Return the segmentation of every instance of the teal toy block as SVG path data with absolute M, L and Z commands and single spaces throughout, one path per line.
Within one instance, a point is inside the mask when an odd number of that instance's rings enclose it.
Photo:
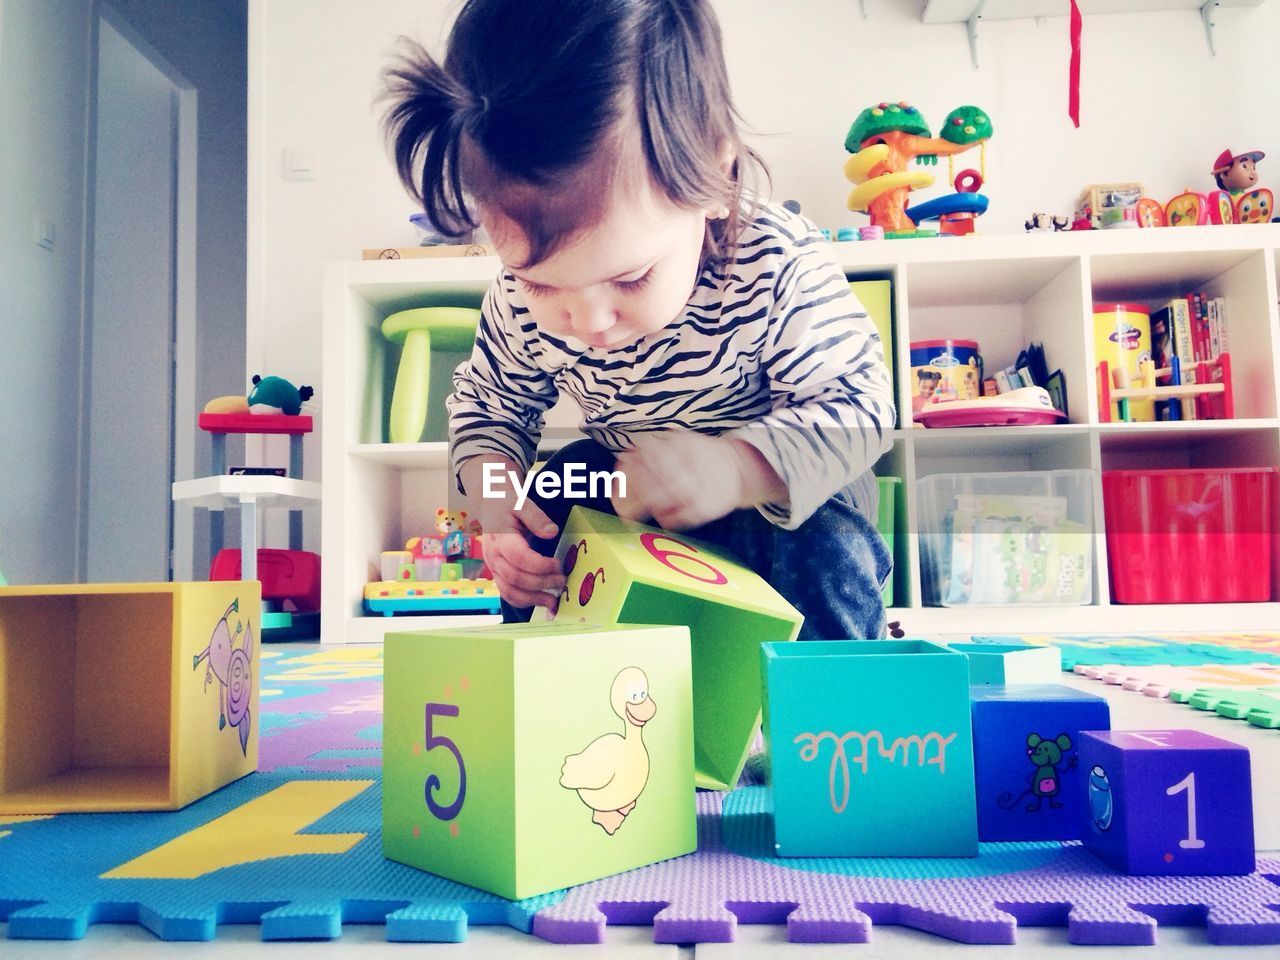
M 1038 684 L 1052 684 L 1060 680 L 1062 671 L 1061 653 L 1056 647 L 1014 643 L 1005 644 L 985 643 L 950 643 L 950 648 L 964 654 L 969 659 L 970 681 L 973 685 Z
M 689 628 L 692 653 L 696 782 L 699 787 L 724 790 L 736 786 L 761 718 L 760 643 L 794 641 L 804 618 L 764 580 L 718 549 L 685 536 L 634 523 L 576 506 L 570 514 L 555 555 L 568 579 L 555 622 L 679 624 Z
M 979 838 L 986 842 L 1070 840 L 1082 839 L 1084 824 L 1078 790 L 1088 771 L 1081 768 L 1077 755 L 1083 730 L 1105 730 L 1111 726 L 1107 699 L 1061 684 L 1013 684 L 1009 685 L 975 685 L 971 689 Z
M 385 646 L 382 842 L 385 857 L 511 899 L 524 899 L 689 853 L 696 848 L 691 672 L 688 630 L 677 626 L 604 626 L 564 623 L 525 624 L 387 634 Z
M 776 852 L 781 856 L 895 856 L 972 857 L 978 853 L 973 747 L 970 719 L 968 666 L 964 655 L 921 639 L 764 644 L 761 654 L 766 683 L 765 730 L 769 755 Z

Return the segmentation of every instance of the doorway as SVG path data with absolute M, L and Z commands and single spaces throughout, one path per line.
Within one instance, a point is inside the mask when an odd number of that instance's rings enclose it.
M 104 5 L 97 22 L 97 63 L 91 148 L 88 307 L 83 398 L 84 570 L 88 582 L 162 582 L 174 578 L 174 556 L 189 556 L 189 523 L 175 525 L 170 492 L 178 459 L 193 450 L 195 231 L 195 90 L 117 15 Z

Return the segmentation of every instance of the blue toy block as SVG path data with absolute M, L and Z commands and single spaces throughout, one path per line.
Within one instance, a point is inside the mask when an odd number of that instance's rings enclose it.
M 1081 730 L 1107 730 L 1110 726 L 1109 706 L 1105 699 L 1061 684 L 1020 684 L 971 687 L 979 839 L 985 842 L 1081 839 L 1083 826 L 1077 787 L 1084 776 L 1077 758 Z
M 779 856 L 974 856 L 978 855 L 967 664 L 963 655 L 923 640 L 762 643 L 766 695 L 764 728 L 770 757 L 775 849 Z
M 949 647 L 969 657 L 971 684 L 980 685 L 1055 683 L 1059 680 L 1062 669 L 1061 653 L 1056 647 L 1014 643 L 997 644 L 989 643 L 950 643 Z
M 1255 862 L 1249 751 L 1243 746 L 1194 730 L 1148 730 L 1144 731 L 1090 731 L 1082 733 L 1079 756 L 1084 781 L 1077 788 L 1087 819 L 1083 836 L 1085 846 L 1115 869 L 1130 875 L 1245 875 L 1254 872 Z

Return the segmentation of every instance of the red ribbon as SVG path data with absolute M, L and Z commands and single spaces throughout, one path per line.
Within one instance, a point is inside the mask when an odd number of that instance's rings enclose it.
M 1082 19 L 1076 0 L 1070 0 L 1070 37 L 1071 49 L 1069 73 L 1069 115 L 1077 129 L 1080 125 L 1080 79 L 1081 51 L 1080 42 L 1082 27 Z

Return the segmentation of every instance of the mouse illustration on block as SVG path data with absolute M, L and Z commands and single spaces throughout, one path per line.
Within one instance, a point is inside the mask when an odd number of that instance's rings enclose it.
M 1072 746 L 1071 738 L 1064 733 L 1052 740 L 1045 739 L 1035 732 L 1027 736 L 1027 757 L 1035 768 L 1029 782 L 1029 787 L 1016 797 L 1010 792 L 1001 793 L 996 803 L 1003 809 L 1011 810 L 1025 799 L 1030 798 L 1025 808 L 1029 812 L 1038 812 L 1046 798 L 1051 808 L 1061 809 L 1063 804 L 1054 799 L 1061 791 L 1062 787 L 1058 766 L 1062 764 L 1064 755 Z M 1077 758 L 1073 755 L 1067 765 L 1067 769 L 1074 769 Z

